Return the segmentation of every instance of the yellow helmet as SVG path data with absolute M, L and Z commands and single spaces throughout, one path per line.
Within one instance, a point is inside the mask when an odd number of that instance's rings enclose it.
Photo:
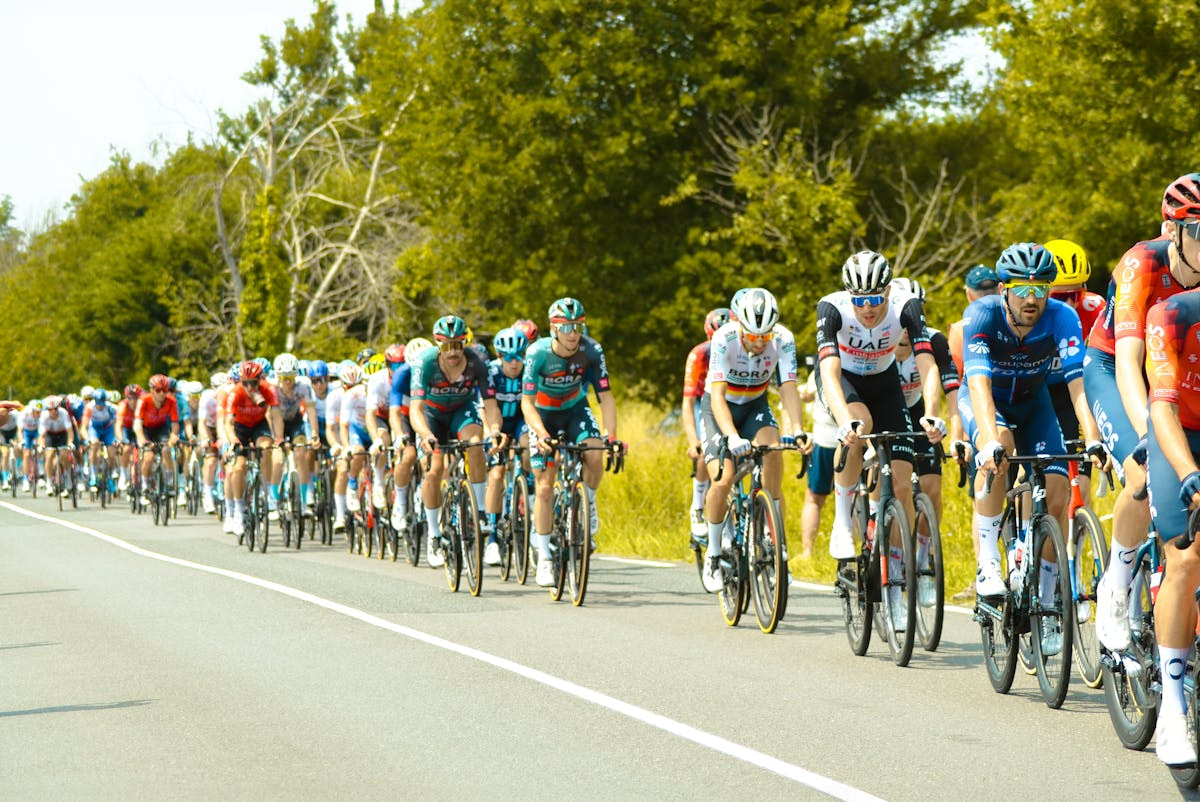
M 1071 241 L 1063 239 L 1057 239 L 1046 242 L 1044 246 L 1053 256 L 1057 266 L 1057 275 L 1053 283 L 1056 286 L 1085 284 L 1090 276 L 1090 264 L 1085 252 L 1081 246 Z
M 466 333 L 464 343 L 466 346 L 470 346 L 474 342 L 474 337 L 473 330 L 468 326 L 466 329 Z
M 385 363 L 384 354 L 374 354 L 366 361 L 362 367 L 364 375 L 372 375 L 385 367 Z

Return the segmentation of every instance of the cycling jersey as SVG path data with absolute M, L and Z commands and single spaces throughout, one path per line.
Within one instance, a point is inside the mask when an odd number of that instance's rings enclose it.
M 26 410 L 19 413 L 18 419 L 19 425 L 22 430 L 36 432 L 38 428 L 40 420 L 40 413 L 30 410 Z
M 860 323 L 855 313 L 851 294 L 844 290 L 824 296 L 817 304 L 817 336 L 818 362 L 836 356 L 840 358 L 843 372 L 863 376 L 881 373 L 895 362 L 895 349 L 903 330 L 907 330 L 915 353 L 931 353 L 931 347 L 925 330 L 926 324 L 921 302 L 918 296 L 892 285 L 886 311 L 873 327 L 868 327 Z
M 955 365 L 960 385 L 963 379 L 963 330 L 965 321 L 960 319 L 954 322 L 948 327 L 947 338 L 950 355 Z
M 778 384 L 796 381 L 798 373 L 794 337 L 788 329 L 778 323 L 773 330 L 773 336 L 761 353 L 752 355 L 742 344 L 740 323 L 732 321 L 717 329 L 712 338 L 704 396 L 710 396 L 713 384 L 726 383 L 725 400 L 732 405 L 749 404 L 764 396 L 772 379 Z
M 438 361 L 440 351 L 434 347 L 423 352 L 412 369 L 411 384 L 411 398 L 424 400 L 427 406 L 441 412 L 451 412 L 474 402 L 478 394 L 488 399 L 494 396 L 487 383 L 487 363 L 475 349 L 464 349 L 466 363 L 458 377 L 452 380 L 447 377 Z
M 488 383 L 499 406 L 502 419 L 502 430 L 512 436 L 523 421 L 523 414 L 521 410 L 522 384 L 523 374 L 513 377 L 507 376 L 503 370 L 503 360 L 497 358 L 488 363 Z
M 90 427 L 99 430 L 112 428 L 117 420 L 116 408 L 106 401 L 103 405 L 98 405 L 93 401 L 87 403 L 82 418 L 82 427 Z
M 255 391 L 250 391 L 242 384 L 233 385 L 227 396 L 225 410 L 226 415 L 232 416 L 235 424 L 245 427 L 254 427 L 266 420 L 268 407 L 275 407 L 279 405 L 278 396 L 274 387 L 263 380 Z
M 359 383 L 343 391 L 341 399 L 338 420 L 339 425 L 346 425 L 352 429 L 356 427 L 365 431 L 366 423 L 366 388 L 363 384 Z
M 201 394 L 198 406 L 197 417 L 199 421 L 212 430 L 216 429 L 219 406 L 217 398 L 217 391 L 210 389 L 206 389 Z
M 37 430 L 39 434 L 54 434 L 63 433 L 73 428 L 73 421 L 68 411 L 61 407 L 55 410 L 43 410 L 38 420 Z
M 690 351 L 685 364 L 685 369 L 683 397 L 701 398 L 704 393 L 710 358 L 711 344 L 710 339 L 696 346 Z
M 1180 423 L 1186 430 L 1200 430 L 1200 293 L 1189 292 L 1177 295 L 1152 307 L 1149 311 L 1146 322 L 1146 361 L 1150 402 L 1165 401 L 1178 406 Z
M 412 374 L 410 366 L 404 363 L 393 372 L 388 401 L 389 408 L 394 407 L 399 408 L 402 418 L 407 418 L 409 411 L 409 407 L 411 392 L 411 382 Z
M 1061 358 L 1064 377 L 1067 382 L 1083 377 L 1082 334 L 1078 316 L 1068 305 L 1053 299 L 1048 299 L 1043 314 L 1023 338 L 1018 338 L 1007 319 L 1007 309 L 1003 294 L 976 299 L 966 310 L 964 363 L 966 380 L 978 375 L 991 378 L 993 397 L 998 401 L 1012 404 L 1032 398 L 1045 383 L 1053 359 L 1057 356 Z
M 575 353 L 565 358 L 553 353 L 551 337 L 543 337 L 527 348 L 523 377 L 523 395 L 532 396 L 537 409 L 559 410 L 571 408 L 582 402 L 586 404 L 587 386 L 591 385 L 597 394 L 611 390 L 610 381 L 602 348 L 596 340 L 584 335 Z
M 332 388 L 327 392 L 325 401 L 327 429 L 331 427 L 335 429 L 339 424 L 341 417 L 341 406 L 344 395 L 344 389 L 340 384 L 336 387 Z
M 173 394 L 177 409 L 180 423 L 190 420 L 192 416 L 190 406 L 186 394 L 179 392 Z
M 392 377 L 389 370 L 380 370 L 368 377 L 366 391 L 366 404 L 368 408 L 373 410 L 377 418 L 386 423 L 388 419 L 392 381 Z
M 313 404 L 313 394 L 312 387 L 304 377 L 298 377 L 294 383 L 293 391 L 290 396 L 285 393 L 280 385 L 276 387 L 281 414 L 285 423 L 292 423 L 301 420 L 308 405 Z
M 172 422 L 179 423 L 179 412 L 175 397 L 169 394 L 164 396 L 163 404 L 159 407 L 154 404 L 152 395 L 146 394 L 139 400 L 135 416 L 142 421 L 143 429 L 156 429 Z
M 1088 346 L 1115 355 L 1115 342 L 1126 337 L 1144 339 L 1146 311 L 1155 304 L 1186 289 L 1176 281 L 1170 271 L 1169 250 L 1170 240 L 1165 237 L 1136 244 L 1125 253 L 1114 272 L 1110 289 L 1110 307 L 1097 321 L 1089 335 Z
M 951 357 L 947 338 L 941 331 L 934 329 L 927 329 L 933 355 L 938 368 L 943 390 L 947 394 L 960 388 L 959 375 Z M 917 367 L 916 353 L 912 352 L 906 359 L 899 362 L 898 368 L 906 404 L 910 409 L 922 400 L 922 385 L 920 373 Z
M 138 399 L 123 399 L 118 405 L 118 416 L 121 422 L 122 427 L 126 429 L 131 429 L 134 424 Z
M 1076 312 L 1080 319 L 1081 331 L 1088 333 L 1106 310 L 1106 300 L 1097 294 L 1088 292 L 1084 294 L 1078 306 L 1067 304 L 1069 308 Z M 1065 376 L 1062 370 L 1061 360 L 1056 357 L 1052 360 L 1049 374 L 1047 378 L 1047 383 L 1056 386 L 1065 384 Z

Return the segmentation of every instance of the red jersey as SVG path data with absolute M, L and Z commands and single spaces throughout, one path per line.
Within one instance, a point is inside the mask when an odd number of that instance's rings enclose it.
M 963 367 L 963 338 L 964 320 L 960 320 L 950 324 L 947 334 L 947 338 L 950 355 L 957 370 L 960 386 L 962 383 L 964 370 Z
M 177 403 L 173 394 L 165 394 L 162 406 L 155 406 L 152 395 L 148 393 L 141 397 L 138 403 L 135 417 L 141 420 L 144 429 L 158 428 L 172 422 L 177 423 L 179 419 Z
M 265 420 L 268 407 L 278 406 L 279 400 L 275 390 L 268 382 L 262 381 L 256 391 L 250 391 L 242 384 L 233 385 L 226 398 L 225 414 L 232 416 L 235 423 L 245 427 L 254 427 Z
M 122 399 L 118 404 L 118 417 L 123 428 L 130 429 L 133 427 L 138 402 L 138 398 L 132 401 L 128 399 Z
M 706 341 L 692 348 L 687 358 L 685 365 L 685 371 L 683 397 L 701 398 L 704 393 L 710 357 L 710 347 L 711 341 Z
M 1111 314 L 1098 317 L 1089 335 L 1088 346 L 1115 355 L 1115 344 L 1117 340 L 1129 337 L 1145 340 L 1146 312 L 1155 304 L 1185 290 L 1171 275 L 1168 253 L 1169 240 L 1163 238 L 1138 243 L 1126 252 L 1113 274 L 1114 289 L 1111 304 Z
M 1185 430 L 1200 431 L 1200 292 L 1193 291 L 1178 294 L 1163 302 L 1154 305 L 1146 316 L 1146 369 L 1149 385 L 1149 402 L 1164 401 L 1178 405 L 1180 421 Z

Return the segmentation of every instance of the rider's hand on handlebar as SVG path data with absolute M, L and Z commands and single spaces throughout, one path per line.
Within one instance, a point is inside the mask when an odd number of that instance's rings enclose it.
M 979 450 L 975 457 L 976 464 L 977 468 L 985 471 L 995 473 L 998 469 L 999 463 L 1003 461 L 1003 456 L 1004 450 L 1002 444 L 994 440 L 988 443 Z
M 950 451 L 953 457 L 959 462 L 966 463 L 971 457 L 972 450 L 971 445 L 967 440 L 952 440 L 950 447 Z
M 734 457 L 741 457 L 748 453 L 751 449 L 752 442 L 736 434 L 729 437 L 727 441 L 727 446 L 730 454 Z
M 1136 444 L 1131 453 L 1132 457 L 1138 465 L 1145 467 L 1147 462 L 1148 454 L 1148 434 L 1142 436 Z
M 1180 490 L 1179 495 L 1180 500 L 1186 507 L 1191 508 L 1200 505 L 1200 471 L 1192 471 L 1183 479 Z
M 947 436 L 948 432 L 946 422 L 940 417 L 926 415 L 920 418 L 919 423 L 929 436 L 929 443 L 935 444 Z
M 1111 469 L 1111 458 L 1104 444 L 1098 441 L 1090 441 L 1086 443 L 1085 452 L 1097 468 L 1103 471 Z
M 837 434 L 838 440 L 845 446 L 851 446 L 858 442 L 858 434 L 863 425 L 863 421 L 855 419 L 843 424 L 838 427 Z
M 552 452 L 554 439 L 549 433 L 544 435 L 536 435 L 535 445 L 540 454 L 547 455 Z

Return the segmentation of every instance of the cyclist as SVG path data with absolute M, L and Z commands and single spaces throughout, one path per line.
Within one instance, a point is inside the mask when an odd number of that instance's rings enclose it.
M 838 560 L 854 558 L 856 547 L 850 523 L 852 503 L 864 456 L 858 435 L 873 432 L 910 432 L 911 428 L 896 358 L 896 347 L 906 331 L 914 352 L 926 411 L 936 411 L 941 389 L 937 367 L 929 342 L 921 300 L 905 286 L 893 284 L 891 266 L 881 253 L 862 251 L 851 256 L 842 267 L 843 290 L 823 297 L 817 304 L 818 396 L 837 424 L 839 442 L 847 452 L 843 470 L 834 475 L 834 519 L 829 548 L 831 556 Z M 911 481 L 914 457 L 912 441 L 899 439 L 891 447 L 895 495 L 904 507 L 911 522 L 914 515 Z M 948 432 L 942 418 L 928 414 L 918 422 L 934 444 Z M 893 607 L 900 614 L 900 604 Z
M 330 368 L 326 361 L 318 359 L 308 360 L 307 378 L 313 392 L 313 404 L 316 420 L 316 428 L 308 432 L 311 442 L 308 451 L 308 465 L 310 478 L 307 491 L 309 501 L 314 501 L 315 481 L 318 455 L 321 449 L 329 444 L 327 429 L 328 401 L 332 391 L 330 385 Z M 332 488 L 326 488 L 325 493 L 332 494 Z
M 367 414 L 365 418 L 371 441 L 371 451 L 374 455 L 373 464 L 372 503 L 376 509 L 385 510 L 390 500 L 386 496 L 384 473 L 386 462 L 385 451 L 392 448 L 396 440 L 391 429 L 390 412 L 390 402 L 393 384 L 398 370 L 404 365 L 404 344 L 394 343 L 386 348 L 381 361 L 386 370 L 379 369 L 370 375 L 367 382 L 366 397 Z M 392 466 L 393 484 L 397 488 L 399 466 L 399 460 Z
M 395 495 L 392 508 L 392 526 L 406 537 L 408 537 L 409 487 L 417 456 L 413 432 L 409 418 L 411 398 L 411 386 L 412 366 L 425 350 L 434 348 L 433 343 L 425 338 L 419 337 L 411 340 L 404 346 L 404 362 L 394 370 L 388 399 L 388 419 L 393 441 L 405 444 L 395 468 L 394 477 Z
M 0 490 L 6 491 L 10 489 L 12 481 L 15 481 L 15 467 L 14 450 L 18 447 L 20 411 L 23 405 L 17 401 L 0 401 L 0 454 L 3 458 L 0 462 Z
M 120 471 L 119 490 L 123 492 L 128 487 L 130 479 L 129 475 L 132 457 L 132 450 L 130 446 L 136 445 L 136 440 L 133 429 L 137 405 L 144 391 L 138 384 L 129 384 L 123 390 L 122 399 L 117 406 L 118 416 L 120 420 L 122 437 L 121 441 L 123 446 L 120 450 L 120 458 L 121 466 Z
M 292 443 L 294 466 L 300 485 L 303 515 L 310 518 L 313 514 L 310 487 L 311 478 L 307 433 L 318 431 L 315 400 L 312 386 L 307 378 L 298 376 L 299 362 L 293 354 L 284 352 L 278 355 L 274 361 L 274 368 L 277 380 L 276 386 L 283 429 L 283 439 Z M 283 450 L 277 450 L 272 463 L 269 506 L 273 521 L 278 518 L 277 505 L 284 464 Z
M 30 477 L 34 475 L 37 465 L 38 431 L 41 414 L 44 408 L 44 402 L 40 399 L 33 399 L 23 408 L 19 421 L 23 442 L 22 459 L 24 467 L 21 489 L 25 492 L 30 492 Z
M 210 378 L 210 387 L 201 393 L 196 415 L 198 444 L 203 455 L 202 478 L 203 487 L 202 498 L 202 506 L 205 513 L 210 514 L 215 513 L 214 492 L 218 464 L 217 457 L 222 441 L 218 424 L 220 406 L 217 393 L 230 382 L 228 372 L 216 372 Z
M 341 452 L 347 466 L 347 480 L 345 498 L 347 512 L 358 513 L 362 507 L 358 498 L 359 477 L 365 464 L 365 456 L 372 442 L 366 427 L 366 385 L 363 380 L 367 373 L 366 369 L 375 353 L 372 349 L 364 349 L 360 354 L 372 350 L 371 355 L 352 371 L 348 369 L 341 374 L 343 388 L 339 417 Z
M 284 429 L 276 390 L 265 379 L 265 371 L 259 361 L 247 360 L 240 365 L 238 383 L 229 390 L 225 405 L 225 439 L 232 447 L 256 445 L 262 449 L 281 443 Z M 244 532 L 246 455 L 237 453 L 227 476 L 226 487 L 233 500 L 233 514 L 226 518 L 225 531 L 238 536 Z
M 58 449 L 73 449 L 75 444 L 75 426 L 69 413 L 63 405 L 62 399 L 57 396 L 50 396 L 45 399 L 45 408 L 41 413 L 38 424 L 38 447 L 45 452 L 45 474 L 54 484 L 51 492 L 59 493 L 64 497 L 70 496 L 70 488 L 62 486 L 57 477 L 59 476 Z
M 91 391 L 91 399 L 86 405 L 81 422 L 81 429 L 87 442 L 90 443 L 88 469 L 88 483 L 90 488 L 95 490 L 99 481 L 110 481 L 108 476 L 97 477 L 95 467 L 99 460 L 102 448 L 106 447 L 112 449 L 116 442 L 115 432 L 117 417 L 117 410 L 108 400 L 107 392 L 102 389 L 85 388 Z
M 1003 293 L 978 300 L 966 309 L 964 361 L 968 392 L 959 396 L 959 411 L 968 436 L 976 448 L 976 467 L 974 528 L 978 531 L 979 545 L 976 591 L 979 597 L 1002 595 L 1007 588 L 1001 575 L 998 545 L 1000 522 L 1007 485 L 1004 457 L 1016 448 L 1020 453 L 1062 453 L 1065 448 L 1046 382 L 1053 360 L 1058 357 L 1077 415 L 1086 428 L 1089 421 L 1082 384 L 1081 328 L 1077 314 L 1067 305 L 1048 296 L 1058 269 L 1050 252 L 1037 243 L 1018 243 L 1005 248 L 996 265 Z M 1046 468 L 1047 507 L 1065 532 L 1069 496 L 1066 465 L 1055 463 Z M 1043 596 L 1052 596 L 1060 566 L 1042 559 L 1039 574 Z M 1047 629 L 1041 634 L 1047 654 L 1061 647 L 1061 631 L 1047 619 Z M 1105 458 L 1094 423 L 1086 433 L 1088 454 L 1099 463 Z M 984 495 L 985 473 L 999 473 L 989 493 Z
M 797 367 L 793 334 L 779 323 L 779 311 L 775 297 L 765 288 L 747 288 L 736 294 L 730 305 L 730 320 L 713 332 L 699 431 L 705 464 L 711 481 L 705 503 L 708 542 L 702 580 L 707 591 L 718 592 L 724 583 L 721 560 L 727 505 L 735 473 L 734 459 L 748 453 L 753 445 L 802 445 L 808 449 L 808 438 L 801 426 L 801 405 L 796 386 Z M 762 485 L 777 502 L 781 497 L 783 460 L 780 452 L 768 452 L 763 457 Z M 795 430 L 782 438 L 767 399 L 767 389 L 773 378 L 778 385 L 782 407 Z
M 473 349 L 466 347 L 467 326 L 461 318 L 447 314 L 436 321 L 433 328 L 433 338 L 438 348 L 423 350 L 412 368 L 411 387 L 410 422 L 424 453 L 430 456 L 429 469 L 421 487 L 428 530 L 426 549 L 430 566 L 435 568 L 445 562 L 440 550 L 441 527 L 440 517 L 442 498 L 441 484 L 447 466 L 437 445 L 452 438 L 480 443 L 467 450 L 468 474 L 477 510 L 486 509 L 486 469 L 481 439 L 484 432 L 475 403 L 476 398 L 482 396 L 484 415 L 489 431 L 499 431 L 501 426 L 499 409 L 488 381 L 486 361 Z
M 708 532 L 704 511 L 704 503 L 709 483 L 706 469 L 701 469 L 703 452 L 702 443 L 698 434 L 701 405 L 699 401 L 703 398 L 710 357 L 711 340 L 715 331 L 730 320 L 729 308 L 720 307 L 707 312 L 704 323 L 706 340 L 691 349 L 685 363 L 683 394 L 681 409 L 681 417 L 688 445 L 687 454 L 692 463 L 692 498 L 689 516 L 689 525 L 693 540 L 703 539 Z
M 506 328 L 498 331 L 491 343 L 498 357 L 488 363 L 488 382 L 499 408 L 501 427 L 493 436 L 498 435 L 496 446 L 490 455 L 485 506 L 488 520 L 489 536 L 484 555 L 486 565 L 500 565 L 501 557 L 495 534 L 497 523 L 501 515 L 505 485 L 506 462 L 504 451 L 510 443 L 516 443 L 526 454 L 523 460 L 525 470 L 529 470 L 528 449 L 528 432 L 521 409 L 523 368 L 528 342 L 525 334 L 513 328 Z
M 133 429 L 137 442 L 142 451 L 141 476 L 146 477 L 151 469 L 154 453 L 145 447 L 150 443 L 167 443 L 168 447 L 161 452 L 164 472 L 167 479 L 166 493 L 175 493 L 175 465 L 171 448 L 178 442 L 180 415 L 176 398 L 170 391 L 170 379 L 161 373 L 151 376 L 148 384 L 149 392 L 140 399 L 135 414 Z M 146 485 L 143 481 L 142 500 L 147 506 Z
M 1128 648 L 1130 637 L 1128 622 L 1128 593 L 1136 552 L 1149 531 L 1150 511 L 1147 502 L 1134 499 L 1128 489 L 1136 490 L 1145 485 L 1145 473 L 1139 461 L 1144 460 L 1148 393 L 1143 369 L 1146 353 L 1146 313 L 1153 305 L 1200 283 L 1200 250 L 1187 225 L 1200 217 L 1200 172 L 1176 178 L 1165 190 L 1161 205 L 1163 236 L 1136 244 L 1125 253 L 1114 272 L 1112 294 L 1105 316 L 1099 318 L 1089 337 L 1085 373 L 1086 389 L 1093 413 L 1115 462 L 1114 469 L 1124 486 L 1114 503 L 1111 557 L 1097 589 L 1096 630 L 1100 642 L 1113 652 Z
M 1195 764 L 1197 756 L 1188 728 L 1184 682 L 1189 651 L 1195 640 L 1196 622 L 1195 592 L 1200 583 L 1200 547 L 1195 540 L 1183 549 L 1176 538 L 1188 529 L 1188 510 L 1200 508 L 1200 380 L 1191 366 L 1200 360 L 1200 294 L 1188 291 L 1152 306 L 1146 317 L 1147 364 L 1149 381 L 1148 452 L 1149 505 L 1167 566 L 1153 607 L 1162 685 L 1156 732 L 1158 759 L 1169 765 Z M 1200 266 L 1200 215 L 1178 221 L 1177 228 L 1185 231 L 1188 241 L 1178 248 L 1180 257 Z
M 338 374 L 338 382 L 336 387 L 331 388 L 326 398 L 326 437 L 330 447 L 331 458 L 334 464 L 334 530 L 339 531 L 345 529 L 345 518 L 347 510 L 347 493 L 349 474 L 347 461 L 349 457 L 348 441 L 348 433 L 342 426 L 342 404 L 346 390 L 357 384 L 362 376 L 358 367 L 353 361 L 347 360 L 337 364 Z
M 812 423 L 810 430 L 814 446 L 810 456 L 806 479 L 807 486 L 801 514 L 802 560 L 812 559 L 813 548 L 820 523 L 821 511 L 829 495 L 832 491 L 834 462 L 837 444 L 837 426 L 827 410 L 817 399 L 816 375 L 818 371 L 814 368 L 809 371 L 805 385 L 798 390 L 806 414 Z
M 969 305 L 980 298 L 998 294 L 1000 279 L 994 268 L 983 265 L 978 265 L 968 270 L 964 278 L 966 300 Z M 956 366 L 960 382 L 963 380 L 963 327 L 966 320 L 960 319 L 950 324 L 947 333 L 947 338 L 951 356 Z M 960 434 L 954 439 L 962 439 Z

